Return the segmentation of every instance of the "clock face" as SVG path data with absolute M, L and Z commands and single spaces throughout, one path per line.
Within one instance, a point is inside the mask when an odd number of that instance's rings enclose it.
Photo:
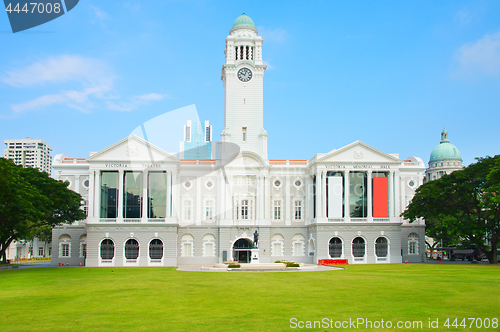
M 243 82 L 247 82 L 251 80 L 252 76 L 252 72 L 250 69 L 246 68 L 241 68 L 238 72 L 238 79 Z

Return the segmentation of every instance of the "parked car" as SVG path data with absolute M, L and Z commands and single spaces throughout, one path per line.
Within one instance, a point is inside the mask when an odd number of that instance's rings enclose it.
M 474 261 L 472 260 L 480 261 L 486 258 L 485 254 L 479 250 L 474 248 L 462 248 L 461 246 L 457 246 L 453 248 L 450 248 L 450 260 L 452 261 L 459 260 L 463 260 Z

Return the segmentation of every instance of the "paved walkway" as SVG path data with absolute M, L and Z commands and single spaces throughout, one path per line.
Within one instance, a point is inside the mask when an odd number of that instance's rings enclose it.
M 327 271 L 344 270 L 340 267 L 336 267 L 316 265 L 310 264 L 302 265 L 300 269 L 295 269 L 291 268 L 287 269 L 267 269 L 263 270 L 255 269 L 245 269 L 241 270 L 237 269 L 232 270 L 228 270 L 225 268 L 218 268 L 213 265 L 207 264 L 189 264 L 184 265 L 179 265 L 176 270 L 180 271 L 201 272 L 236 272 L 240 273 L 245 272 L 314 272 Z

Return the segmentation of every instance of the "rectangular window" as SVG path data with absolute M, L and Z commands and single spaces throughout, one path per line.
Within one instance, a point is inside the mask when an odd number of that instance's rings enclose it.
M 207 142 L 211 141 L 210 140 L 211 133 L 210 132 L 210 126 L 207 126 L 205 130 L 205 137 L 206 135 L 205 140 Z
M 150 172 L 148 176 L 148 218 L 166 218 L 167 190 L 167 174 L 164 170 L 163 172 Z
M 187 257 L 191 257 L 192 255 L 192 244 L 190 243 L 184 243 L 183 245 L 183 249 L 182 256 Z
M 245 142 L 247 137 L 247 127 L 243 127 L 242 130 L 242 134 L 243 136 L 242 135 L 243 142 Z
M 86 215 L 88 215 L 88 200 L 85 200 L 81 203 L 83 203 L 83 210 Z
M 301 220 L 302 218 L 302 202 L 300 201 L 295 201 L 295 209 L 294 214 L 295 220 Z
M 82 257 L 86 258 L 86 249 L 87 245 L 86 244 L 82 244 L 81 247 L 82 252 L 81 255 Z
M 69 257 L 69 244 L 62 244 L 61 247 L 62 253 L 62 257 Z
M 355 218 L 366 218 L 367 214 L 367 179 L 366 172 L 350 172 L 349 174 L 350 196 L 349 200 L 350 208 L 350 217 Z
M 142 180 L 143 176 L 142 172 L 136 172 L 128 171 L 124 173 L 124 186 L 123 209 L 123 214 L 124 218 L 142 218 Z
M 249 201 L 247 200 L 242 200 L 241 203 L 241 219 L 243 220 L 247 220 L 248 218 Z
M 274 219 L 276 220 L 280 220 L 281 218 L 281 201 L 277 200 L 274 203 Z
M 186 135 L 185 140 L 186 142 L 190 142 L 191 140 L 191 128 L 190 126 L 186 126 Z
M 208 221 L 214 220 L 213 219 L 213 201 L 211 200 L 207 201 L 206 200 L 206 204 L 205 211 L 206 211 L 205 215 L 205 219 Z
M 101 174 L 101 205 L 100 218 L 117 218 L 118 189 L 118 172 L 114 171 L 103 171 Z
M 278 243 L 273 243 L 273 249 L 272 256 L 281 256 L 282 254 L 282 247 L 281 243 L 277 242 Z
M 191 201 L 184 201 L 184 219 L 187 220 L 191 220 Z
M 303 244 L 301 242 L 297 242 L 295 243 L 294 244 L 294 256 L 302 256 L 303 254 Z
M 214 252 L 213 243 L 205 243 L 204 245 L 205 247 L 204 256 L 209 257 L 210 257 L 214 256 Z
M 44 249 L 43 247 L 39 247 L 38 250 L 38 255 L 39 257 L 43 257 L 44 255 Z
M 417 253 L 416 248 L 416 242 L 409 242 L 409 254 L 415 254 Z

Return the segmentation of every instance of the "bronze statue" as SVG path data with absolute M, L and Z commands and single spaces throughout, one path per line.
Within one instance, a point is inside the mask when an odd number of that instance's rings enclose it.
M 256 247 L 257 249 L 258 244 L 258 240 L 259 234 L 256 229 L 253 235 L 254 235 L 254 247 Z

